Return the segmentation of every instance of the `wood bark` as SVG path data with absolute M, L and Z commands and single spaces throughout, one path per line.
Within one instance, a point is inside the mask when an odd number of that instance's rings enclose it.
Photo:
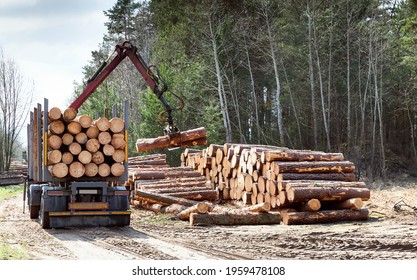
M 242 208 L 242 211 L 257 212 L 269 212 L 271 209 L 271 204 L 267 202 L 262 202 L 264 203 L 256 204 L 251 206 L 245 207 Z
M 355 166 L 352 162 L 348 161 L 323 161 L 317 162 L 319 161 L 313 162 L 291 162 L 273 161 L 274 168 L 278 169 L 277 173 L 284 173 L 288 172 L 295 173 L 350 173 L 355 171 Z
M 367 220 L 369 216 L 369 212 L 368 209 L 362 209 L 358 210 L 326 210 L 314 212 L 287 212 L 282 214 L 282 220 L 285 225 L 295 225 L 308 224 L 329 223 L 351 221 L 358 221 Z
M 345 159 L 342 153 L 329 153 L 314 151 L 307 151 L 285 150 L 278 150 L 274 151 L 268 151 L 264 152 L 264 157 L 265 161 L 344 161 Z
M 158 194 L 148 192 L 139 190 L 135 190 L 135 198 L 139 200 L 143 200 L 148 202 L 151 203 L 158 203 L 164 205 L 178 204 L 186 206 L 191 206 L 199 202 L 195 201 L 177 197 L 176 197 L 168 195 Z
M 136 145 L 137 151 L 141 152 L 153 149 L 162 148 L 166 148 L 174 146 L 181 146 L 185 144 L 183 143 L 191 142 L 198 139 L 206 138 L 206 131 L 204 127 L 195 129 L 181 132 L 180 132 L 179 136 L 171 138 L 167 135 L 156 138 L 140 139 L 137 140 Z
M 355 173 L 351 172 L 349 173 L 281 173 L 280 175 L 282 176 L 282 180 L 320 180 L 339 181 L 347 181 L 349 182 L 356 181 L 356 177 Z
M 203 201 L 189 207 L 178 213 L 177 217 L 181 220 L 189 220 L 190 214 L 193 213 L 198 213 L 203 214 L 208 213 L 213 206 L 212 205 L 212 204 L 206 201 Z
M 352 198 L 360 198 L 363 200 L 369 200 L 370 196 L 370 190 L 367 188 L 360 188 L 338 187 L 339 188 L 326 187 L 315 187 L 314 188 L 308 187 L 302 187 L 290 188 L 286 191 L 287 193 L 287 197 L 290 202 L 303 202 L 313 198 L 317 198 L 321 201 L 341 201 L 346 200 Z

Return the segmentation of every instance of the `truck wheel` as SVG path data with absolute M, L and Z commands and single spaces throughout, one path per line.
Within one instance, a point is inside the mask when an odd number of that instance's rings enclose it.
M 40 213 L 39 217 L 40 219 L 40 223 L 43 229 L 48 229 L 50 228 L 49 213 L 50 212 L 45 211 L 44 208 L 44 201 L 42 197 L 40 209 Z
M 39 216 L 39 212 L 40 206 L 32 205 L 31 204 L 29 211 L 30 209 L 30 218 L 33 219 L 37 219 Z

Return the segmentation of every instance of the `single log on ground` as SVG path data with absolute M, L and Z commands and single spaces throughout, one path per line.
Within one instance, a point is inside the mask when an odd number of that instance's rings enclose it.
M 256 212 L 269 212 L 271 208 L 271 204 L 267 202 L 262 202 L 264 203 L 257 204 L 247 207 L 243 207 L 242 209 L 243 211 Z
M 202 214 L 194 213 L 190 214 L 190 225 L 257 225 L 276 224 L 280 224 L 281 220 L 281 215 L 277 212 L 262 213 L 264 212 L 255 213 L 249 212 L 242 214 L 218 214 L 214 213 Z
M 320 200 L 314 198 L 312 199 L 311 199 L 302 204 L 301 207 L 300 211 L 303 212 L 314 212 L 320 210 L 321 206 L 321 204 Z
M 196 201 L 205 201 L 203 200 L 211 201 L 215 201 L 219 199 L 219 192 L 216 190 L 198 190 L 196 191 L 190 191 L 182 192 L 170 193 L 170 196 L 177 197 L 179 197 Z
M 315 198 L 321 201 L 341 201 L 346 200 L 352 198 L 360 198 L 363 200 L 369 200 L 370 196 L 370 190 L 367 188 L 360 188 L 340 187 L 336 188 L 328 187 L 317 187 L 313 188 L 309 187 L 298 187 L 290 188 L 286 191 L 288 200 L 291 202 L 304 202 L 310 199 Z
M 356 177 L 355 173 L 351 172 L 349 173 L 281 173 L 280 175 L 282 176 L 282 180 L 320 180 L 339 181 L 344 181 L 351 182 L 356 181 Z
M 324 202 L 323 207 L 325 209 L 334 209 L 332 210 L 341 209 L 348 209 L 357 210 L 362 208 L 363 204 L 363 202 L 361 198 L 353 198 L 343 201 L 332 201 Z
M 149 192 L 139 190 L 135 190 L 135 197 L 137 200 L 141 200 L 146 201 L 150 203 L 158 203 L 164 205 L 178 204 L 186 206 L 191 206 L 199 202 L 195 201 L 178 197 L 171 196 L 169 195 L 157 194 Z
M 177 217 L 181 220 L 189 220 L 190 214 L 193 213 L 197 213 L 204 214 L 208 212 L 209 212 L 210 208 L 214 207 L 212 205 L 212 204 L 206 201 L 203 201 L 189 207 L 178 213 Z
M 185 187 L 171 188 L 173 187 L 163 188 L 163 187 L 155 189 L 145 188 L 140 188 L 140 189 L 157 193 L 162 193 L 169 194 L 178 193 L 193 192 L 200 191 L 213 190 L 204 185 L 202 186 Z
M 168 135 L 156 138 L 138 139 L 136 143 L 136 147 L 139 152 L 141 152 L 153 149 L 162 148 L 167 148 L 173 146 L 181 146 L 186 142 L 192 141 L 203 138 L 206 138 L 206 131 L 204 127 L 186 131 L 180 132 L 179 136 L 170 138 Z
M 271 163 L 273 163 L 275 172 L 276 174 L 289 172 L 294 173 L 350 173 L 355 171 L 355 166 L 352 162 L 348 161 L 325 161 L 307 162 L 308 161 L 301 162 L 289 162 L 275 161 Z
M 369 212 L 368 209 L 362 209 L 358 210 L 326 210 L 314 212 L 287 212 L 282 214 L 282 220 L 285 225 L 296 225 L 309 224 L 330 223 L 350 221 L 358 221 L 367 220 L 369 216 Z

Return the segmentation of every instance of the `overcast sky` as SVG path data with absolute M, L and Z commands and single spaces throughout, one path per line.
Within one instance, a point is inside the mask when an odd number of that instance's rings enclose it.
M 34 106 L 38 103 L 43 104 L 43 99 L 48 98 L 50 107 L 55 106 L 65 109 L 72 101 L 71 96 L 74 88 L 73 82 L 82 80 L 82 68 L 91 59 L 91 51 L 96 50 L 101 42 L 106 30 L 104 23 L 107 19 L 102 12 L 113 7 L 117 0 L 0 0 L 0 46 L 5 57 L 13 59 L 17 64 L 20 71 L 27 80 L 34 82 L 35 98 Z

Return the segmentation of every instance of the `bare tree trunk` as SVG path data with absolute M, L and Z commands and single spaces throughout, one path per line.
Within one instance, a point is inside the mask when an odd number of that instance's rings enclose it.
M 14 61 L 10 59 L 5 58 L 1 49 L 0 50 L 0 142 L 2 148 L 0 152 L 0 171 L 9 169 L 11 164 L 12 158 L 16 148 L 19 134 L 26 120 L 32 100 L 32 90 L 28 88 Z
M 347 22 L 346 43 L 346 48 L 347 70 L 347 75 L 346 79 L 347 85 L 347 117 L 346 115 L 347 121 L 347 146 L 350 147 L 351 139 L 351 95 L 350 74 L 350 52 L 351 28 L 350 26 L 351 14 L 349 10 L 349 2 L 348 0 L 346 15 L 347 13 Z
M 319 78 L 320 91 L 321 103 L 323 117 L 323 121 L 326 137 L 326 147 L 327 151 L 330 151 L 331 147 L 330 142 L 330 137 L 327 120 L 326 113 L 326 108 L 325 104 L 324 95 L 323 81 L 321 71 L 320 56 L 319 56 L 317 40 L 315 27 L 314 24 L 314 20 L 312 20 L 311 24 L 313 29 L 313 33 L 314 39 L 313 38 L 316 57 L 317 70 Z
M 280 143 L 280 145 L 285 145 L 284 134 L 283 122 L 282 115 L 281 99 L 280 94 L 281 96 L 281 88 L 278 69 L 278 65 L 277 60 L 276 53 L 273 42 L 273 38 L 267 10 L 266 11 L 265 9 L 264 14 L 266 18 L 267 32 L 268 30 L 268 37 L 270 45 L 270 54 L 272 59 L 275 77 L 276 87 L 276 102 L 277 116 L 278 128 Z
M 255 123 L 257 135 L 257 139 L 256 143 L 260 144 L 260 138 L 261 140 L 260 132 L 259 117 L 258 108 L 258 104 L 256 96 L 255 85 L 250 58 L 249 53 L 248 47 L 246 41 L 246 37 L 244 37 L 245 49 L 249 74 L 250 75 L 251 85 L 252 97 L 255 110 Z
M 290 100 L 297 126 L 298 133 L 299 139 L 299 146 L 302 147 L 303 145 L 301 129 L 300 123 L 295 104 L 292 91 L 291 89 L 290 82 L 288 78 L 285 66 L 281 58 L 281 63 L 288 89 Z
M 309 3 L 307 5 L 308 31 L 308 52 L 309 74 L 310 85 L 311 95 L 311 106 L 312 110 L 313 128 L 313 133 L 314 149 L 317 149 L 318 144 L 317 135 L 317 119 L 316 115 L 315 98 L 315 93 L 314 74 L 312 46 L 313 42 L 312 41 L 312 16 L 311 18 Z
M 232 137 L 230 121 L 228 112 L 227 103 L 226 97 L 224 92 L 222 76 L 218 54 L 218 50 L 215 33 L 214 32 L 211 17 L 208 21 L 210 32 L 212 45 L 213 49 L 213 53 L 215 66 L 217 81 L 217 86 L 219 97 L 220 105 L 222 113 L 223 118 L 223 122 L 226 134 L 226 142 L 232 142 Z

